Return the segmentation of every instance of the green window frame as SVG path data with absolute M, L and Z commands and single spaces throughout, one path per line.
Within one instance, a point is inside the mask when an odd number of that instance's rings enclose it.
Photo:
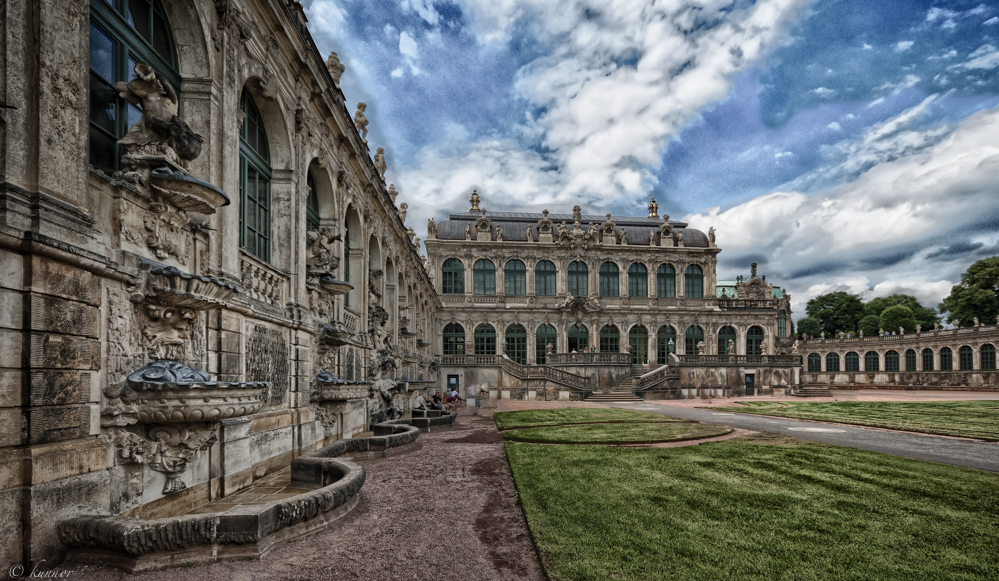
M 685 354 L 698 354 L 697 349 L 697 343 L 704 340 L 704 336 L 703 329 L 698 326 L 689 326 L 685 333 Z
M 906 372 L 913 372 L 917 371 L 917 355 L 915 349 L 908 349 L 905 353 L 905 368 Z
M 996 368 L 996 350 L 994 345 L 990 344 L 985 344 L 980 347 L 980 369 L 984 371 L 994 371 Z
M 676 298 L 676 272 L 672 265 L 663 263 L 657 269 L 657 298 Z
M 599 268 L 599 296 L 604 297 L 618 297 L 620 289 L 619 274 L 619 269 L 617 265 L 611 262 L 603 262 Z
M 474 355 L 496 355 L 496 331 L 490 324 L 480 324 L 475 328 L 473 336 Z
M 664 365 L 668 363 L 668 354 L 676 352 L 676 331 L 672 326 L 664 325 L 658 329 L 656 338 L 657 358 L 657 364 Z
M 601 328 L 599 335 L 599 348 L 600 352 L 609 353 L 615 353 L 620 351 L 620 333 L 617 327 L 613 325 L 606 325 Z
M 762 355 L 762 344 L 765 339 L 765 334 L 762 328 L 758 326 L 751 326 L 747 332 L 746 339 L 746 355 Z
M 492 261 L 485 259 L 480 259 L 473 264 L 473 291 L 475 295 L 495 295 L 495 266 Z
M 589 347 L 588 334 L 588 329 L 585 325 L 575 324 L 569 328 L 567 336 L 569 344 L 567 348 L 569 352 L 574 350 L 581 351 Z
M 638 263 L 634 263 L 629 266 L 628 275 L 629 297 L 643 298 L 648 296 L 648 273 L 647 268 L 644 264 Z
M 507 262 L 504 268 L 504 290 L 506 295 L 511 296 L 521 296 L 526 295 L 526 266 L 522 261 L 515 259 Z
M 448 258 L 442 265 L 442 294 L 464 294 L 464 269 L 463 264 L 459 259 L 453 258 Z
M 944 347 L 939 350 L 940 368 L 941 371 L 953 371 L 953 355 L 952 350 L 948 347 Z
M 885 355 L 885 372 L 896 372 L 900 371 L 900 358 L 898 352 L 893 350 L 888 350 Z
M 121 160 L 124 150 L 117 142 L 141 116 L 141 109 L 126 102 L 114 88 L 116 82 L 134 79 L 133 67 L 138 62 L 145 62 L 164 75 L 179 95 L 181 83 L 176 48 L 170 24 L 160 0 L 90 0 L 89 47 L 89 163 L 96 168 L 111 172 L 121 169 Z
M 934 371 L 934 358 L 935 360 L 934 352 L 929 348 L 925 348 L 922 352 L 923 371 Z
M 845 371 L 850 372 L 859 372 L 859 355 L 855 352 L 848 352 L 845 356 Z
M 821 372 L 821 356 L 817 353 L 812 353 L 808 355 L 807 362 L 808 372 L 812 373 L 816 373 Z
M 464 355 L 465 351 L 465 332 L 463 327 L 457 323 L 450 323 L 444 327 L 442 335 L 443 336 L 442 355 Z
M 262 117 L 248 91 L 244 89 L 240 101 L 241 110 L 245 116 L 240 132 L 239 182 L 240 198 L 240 246 L 248 253 L 266 262 L 270 262 L 271 206 L 271 170 L 268 143 Z
M 787 318 L 785 310 L 779 310 L 777 320 L 777 334 L 778 338 L 787 338 Z
M 557 352 L 557 332 L 554 326 L 547 324 L 543 324 L 538 327 L 536 331 L 536 354 L 535 361 L 540 365 L 547 363 L 547 345 L 551 344 L 553 347 L 553 352 Z
M 631 328 L 628 335 L 629 341 L 629 348 L 632 358 L 632 365 L 646 365 L 649 361 L 648 345 L 649 341 L 649 336 L 647 328 L 641 325 L 636 325 Z
M 567 272 L 568 294 L 575 296 L 588 296 L 588 268 L 585 263 L 578 261 L 573 261 L 568 266 Z
M 959 369 L 962 371 L 969 371 L 973 370 L 973 349 L 969 346 L 963 346 L 959 348 Z
M 730 326 L 725 326 L 718 330 L 717 338 L 718 354 L 723 355 L 728 354 L 728 342 L 730 339 L 734 343 L 738 339 L 735 330 Z
M 703 284 L 703 271 L 698 265 L 691 265 L 686 268 L 684 276 L 685 280 L 685 298 L 703 298 L 704 289 Z
M 865 352 L 864 361 L 865 372 L 876 372 L 880 371 L 880 358 L 878 353 L 874 351 Z
M 840 356 L 836 353 L 828 353 L 826 356 L 826 372 L 840 372 Z
M 306 227 L 307 231 L 314 231 L 320 228 L 319 200 L 317 187 L 312 172 L 308 172 L 307 177 L 307 183 L 308 195 L 306 207 Z
M 543 260 L 538 262 L 535 268 L 535 295 L 540 296 L 555 296 L 557 293 L 557 268 L 553 262 L 547 260 Z
M 527 363 L 527 335 L 526 330 L 521 324 L 512 324 L 507 327 L 504 336 L 504 353 L 512 360 L 522 365 Z

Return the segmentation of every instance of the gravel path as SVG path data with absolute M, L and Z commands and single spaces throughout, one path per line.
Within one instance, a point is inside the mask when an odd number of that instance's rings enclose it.
M 503 451 L 502 441 L 491 418 L 471 415 L 469 409 L 460 415 L 454 428 L 420 434 L 418 450 L 391 457 L 360 461 L 368 473 L 358 506 L 347 517 L 314 535 L 277 546 L 261 561 L 233 561 L 127 576 L 130 581 L 193 579 L 245 581 L 258 580 L 406 580 L 465 581 L 522 579 L 539 581 L 543 579 L 522 511 L 515 503 L 515 489 Z M 74 579 L 121 580 L 121 571 L 67 564 L 59 569 L 74 569 Z

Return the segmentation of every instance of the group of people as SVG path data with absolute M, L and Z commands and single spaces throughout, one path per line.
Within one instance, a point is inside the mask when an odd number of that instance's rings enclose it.
M 441 393 L 436 392 L 431 395 L 431 399 L 428 403 L 423 396 L 417 391 L 414 402 L 414 409 L 421 410 L 431 410 L 456 411 L 464 400 L 459 395 L 457 389 L 454 388 L 450 391 Z

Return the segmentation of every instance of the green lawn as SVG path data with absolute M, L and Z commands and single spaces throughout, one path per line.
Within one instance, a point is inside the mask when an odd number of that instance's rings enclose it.
M 529 410 L 495 413 L 494 418 L 500 430 L 545 425 L 559 425 L 579 423 L 617 422 L 651 421 L 656 422 L 676 422 L 681 420 L 657 414 L 612 408 L 564 408 L 566 409 Z
M 974 438 L 995 441 L 999 440 L 999 401 L 914 402 L 783 402 L 751 401 L 735 407 L 710 409 L 794 418 L 836 422 L 917 432 Z
M 720 436 L 732 432 L 731 427 L 703 424 L 695 422 L 674 422 L 604 423 L 539 427 L 519 429 L 504 432 L 504 437 L 509 440 L 536 442 L 563 443 L 612 443 L 616 444 L 676 441 Z
M 679 448 L 623 448 L 599 446 L 560 446 L 507 442 L 506 449 L 531 532 L 552 581 L 689 579 L 880 580 L 942 580 L 999 579 L 999 475 L 773 435 L 764 435 Z

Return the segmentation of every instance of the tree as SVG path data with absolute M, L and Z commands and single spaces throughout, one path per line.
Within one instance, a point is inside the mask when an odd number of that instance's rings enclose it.
M 797 322 L 797 329 L 799 337 L 806 335 L 814 337 L 819 337 L 821 330 L 818 320 L 813 317 L 804 317 Z
M 897 332 L 901 326 L 908 333 L 915 332 L 917 323 L 914 316 L 913 312 L 909 307 L 901 305 L 895 305 L 887 308 L 882 311 L 880 317 L 880 327 L 887 332 Z
M 953 287 L 949 296 L 943 299 L 939 306 L 941 313 L 947 313 L 947 323 L 956 323 L 960 327 L 973 326 L 973 319 L 977 317 L 983 323 L 993 323 L 999 313 L 999 255 L 989 258 L 980 260 L 971 265 L 961 278 L 961 283 Z
M 865 315 L 860 320 L 858 324 L 858 330 L 863 331 L 865 336 L 877 336 L 879 331 L 880 321 L 880 317 L 873 315 Z
M 931 328 L 935 323 L 939 323 L 939 317 L 935 309 L 930 307 L 924 307 L 914 296 L 903 294 L 894 294 L 884 297 L 878 297 L 870 300 L 865 306 L 865 314 L 879 316 L 888 308 L 894 306 L 904 306 L 911 310 L 915 323 L 926 329 Z M 897 331 L 898 325 L 892 327 L 882 326 L 886 331 Z M 910 331 L 907 325 L 905 330 Z
M 829 337 L 835 336 L 840 331 L 852 333 L 857 329 L 858 323 L 864 313 L 864 305 L 858 296 L 843 292 L 834 292 L 825 295 L 821 295 L 809 300 L 806 306 L 806 313 L 808 317 L 816 318 L 822 331 Z

